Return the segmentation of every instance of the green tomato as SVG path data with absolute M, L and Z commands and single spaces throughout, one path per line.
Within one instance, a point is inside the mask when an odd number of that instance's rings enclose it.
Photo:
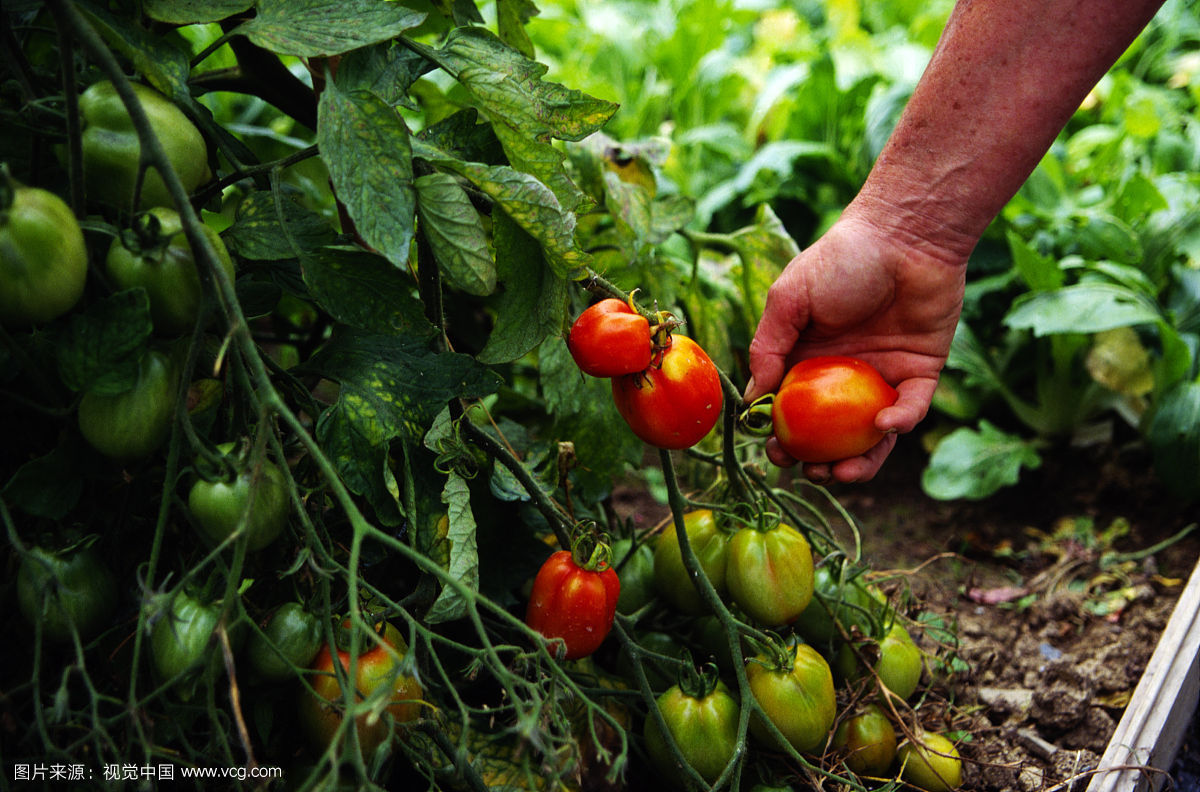
M 739 705 L 723 682 L 717 682 L 707 691 L 696 691 L 700 695 L 689 695 L 677 684 L 658 696 L 656 704 L 681 756 L 708 784 L 712 784 L 721 774 L 734 755 L 737 743 L 737 725 L 739 717 Z M 679 780 L 679 770 L 665 738 L 653 717 L 647 717 L 644 730 L 647 751 L 659 771 L 669 779 Z
M 962 784 L 962 761 L 953 743 L 943 735 L 931 732 L 920 732 L 914 735 L 914 740 L 905 740 L 896 751 L 901 765 L 901 777 L 907 782 L 928 792 L 949 792 Z
M 140 143 L 128 112 L 112 83 L 105 81 L 91 85 L 79 98 L 79 109 L 83 120 L 82 147 L 85 188 L 90 199 L 125 210 L 133 209 L 134 192 L 139 168 Z M 170 163 L 188 193 L 192 192 L 209 178 L 205 141 L 196 127 L 180 109 L 162 94 L 145 85 L 132 84 L 133 91 Z M 151 167 L 146 171 L 137 209 L 175 205 L 159 173 Z
M 169 434 L 174 415 L 177 380 L 172 364 L 164 354 L 150 349 L 139 363 L 137 379 L 132 387 L 118 394 L 104 394 L 90 391 L 84 394 L 78 406 L 78 425 L 85 439 L 98 451 L 118 461 L 126 462 L 148 457 L 161 446 Z
M 254 632 L 248 640 L 247 652 L 252 668 L 263 678 L 270 681 L 278 681 L 289 678 L 295 674 L 297 668 L 305 668 L 309 666 L 322 646 L 323 639 L 320 620 L 297 602 L 287 602 L 280 606 L 263 627 L 262 633 Z
M 798 644 L 788 650 L 790 657 L 784 668 L 765 655 L 759 655 L 746 665 L 746 671 L 751 692 L 764 711 L 768 720 L 777 728 L 792 747 L 801 752 L 815 751 L 824 743 L 836 717 L 836 703 L 832 673 L 824 658 L 813 648 L 805 644 Z M 751 732 L 759 740 L 769 745 L 778 744 L 761 719 L 756 717 L 750 721 Z
M 117 588 L 114 574 L 91 546 L 57 552 L 34 547 L 22 559 L 17 575 L 17 593 L 21 614 L 32 624 L 40 622 L 43 635 L 51 641 L 70 642 L 73 632 L 78 632 L 81 640 L 88 640 L 108 626 L 117 602 Z
M 165 334 L 188 333 L 194 325 L 202 304 L 203 291 L 194 255 L 183 231 L 181 218 L 173 209 L 158 207 L 148 211 L 142 240 L 136 235 L 126 235 L 113 240 L 106 257 L 106 271 L 116 287 L 123 290 L 141 286 L 147 291 L 155 330 Z M 219 234 L 205 224 L 202 231 L 216 251 L 222 267 L 232 281 L 235 274 L 233 262 Z
M 844 762 L 851 771 L 858 775 L 878 777 L 886 773 L 897 755 L 897 740 L 894 727 L 881 708 L 874 704 L 869 704 L 861 711 L 841 722 L 834 733 L 833 747 L 846 752 Z
M 245 517 L 247 550 L 255 551 L 263 549 L 276 539 L 286 526 L 290 512 L 288 487 L 284 475 L 274 463 L 264 459 L 256 477 L 253 468 L 240 468 L 232 480 L 198 480 L 192 486 L 188 496 L 188 505 L 196 526 L 203 538 L 215 546 L 235 532 Z M 224 443 L 217 448 L 220 452 L 228 455 L 233 449 L 234 443 Z
M 673 520 L 659 537 L 654 554 L 654 578 L 659 594 L 678 610 L 692 614 L 704 614 L 708 609 L 684 565 L 675 526 Z M 729 538 L 712 511 L 704 509 L 684 514 L 684 525 L 690 545 L 705 575 L 719 594 L 726 593 L 726 574 L 729 551 Z
M 9 179 L 0 177 L 0 323 L 10 326 L 25 326 L 49 321 L 69 311 L 82 297 L 87 271 L 87 251 L 80 226 L 67 204 L 55 194 L 39 188 L 19 186 Z
M 205 676 L 211 677 L 221 664 L 221 653 L 213 639 L 218 623 L 221 609 L 219 603 L 206 603 L 186 593 L 177 593 L 164 610 L 152 615 L 155 620 L 151 632 L 151 654 L 155 671 L 162 682 L 171 684 L 181 698 L 187 700 L 191 698 L 197 686 Z
M 902 699 L 908 699 L 918 687 L 923 667 L 922 654 L 903 625 L 894 622 L 881 640 L 877 641 L 877 654 L 868 642 L 859 645 L 859 650 L 878 657 L 874 662 L 874 669 L 879 681 L 888 691 Z M 841 676 L 850 682 L 862 678 L 866 672 L 860 665 L 853 647 L 849 644 L 842 644 L 835 661 Z
M 820 648 L 830 647 L 842 637 L 837 624 L 849 631 L 855 628 L 864 633 L 870 634 L 872 621 L 878 621 L 882 607 L 880 603 L 858 579 L 843 579 L 825 563 L 814 570 L 814 598 L 792 625 L 796 631 L 809 643 Z
M 655 597 L 654 570 L 654 551 L 648 544 L 640 543 L 635 549 L 631 538 L 622 538 L 612 544 L 612 564 L 618 571 L 621 587 L 617 608 L 618 612 L 625 614 L 633 613 L 648 604 Z
M 805 537 L 793 528 L 778 522 L 768 530 L 746 527 L 739 529 L 730 540 L 726 584 L 733 601 L 752 619 L 767 627 L 776 627 L 789 623 L 800 615 L 812 600 L 814 580 L 812 551 Z

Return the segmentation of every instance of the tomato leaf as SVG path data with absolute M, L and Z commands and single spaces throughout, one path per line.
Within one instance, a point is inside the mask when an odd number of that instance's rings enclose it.
M 314 299 L 337 320 L 353 327 L 382 334 L 412 334 L 415 338 L 427 340 L 437 333 L 425 317 L 423 304 L 412 294 L 413 284 L 407 273 L 392 266 L 382 257 L 360 251 L 327 249 L 316 255 L 305 255 L 301 260 L 304 281 Z
M 497 363 L 515 360 L 535 348 L 549 335 L 560 332 L 567 305 L 567 283 L 545 265 L 545 259 L 526 233 L 503 213 L 497 213 L 493 218 L 493 232 L 500 269 L 499 275 L 506 285 L 498 300 L 496 324 L 488 341 L 477 357 L 483 363 Z
M 69 434 L 65 441 L 49 453 L 25 463 L 18 469 L 0 491 L 5 501 L 11 506 L 31 515 L 52 520 L 60 520 L 73 509 L 82 493 L 85 476 L 80 464 L 80 448 Z
M 256 44 L 275 53 L 305 57 L 336 55 L 381 41 L 386 41 L 422 23 L 427 14 L 409 9 L 400 3 L 371 0 L 257 0 L 255 17 L 239 26 L 237 30 Z
M 448 174 L 438 172 L 419 177 L 416 181 L 418 215 L 439 267 L 449 284 L 470 294 L 483 296 L 492 293 L 496 286 L 496 266 L 489 249 L 487 237 L 479 214 L 456 179 Z
M 442 501 L 446 504 L 449 523 L 448 538 L 450 550 L 448 574 L 472 592 L 479 591 L 479 558 L 476 540 L 476 525 L 470 502 L 470 494 L 467 483 L 462 477 L 452 472 L 448 477 L 442 492 Z M 446 585 L 424 617 L 427 622 L 433 624 L 457 619 L 465 615 L 467 600 L 455 587 Z
M 119 17 L 93 4 L 80 4 L 80 10 L 84 12 L 110 47 L 129 58 L 135 69 L 154 87 L 169 97 L 190 96 L 187 86 L 189 72 L 189 51 L 186 44 L 178 34 L 152 33 L 126 17 Z
M 105 395 L 119 394 L 131 388 L 136 381 L 139 361 L 153 329 L 147 293 L 144 288 L 139 287 L 114 294 L 90 306 L 85 313 L 74 315 L 59 342 L 58 357 L 59 372 L 64 384 L 75 391 L 89 391 Z
M 980 499 L 1017 482 L 1022 467 L 1036 469 L 1042 464 L 1034 442 L 1002 431 L 987 421 L 981 419 L 978 430 L 963 427 L 952 432 L 938 443 L 922 476 L 922 487 L 929 496 L 940 500 L 967 499 Z
M 497 27 L 500 39 L 505 43 L 529 59 L 535 57 L 535 49 L 524 27 L 532 17 L 538 14 L 539 10 L 531 0 L 497 0 Z
M 199 23 L 216 22 L 246 10 L 255 4 L 252 0 L 144 0 L 143 9 L 148 16 L 157 21 L 183 25 Z
M 1050 291 L 1026 293 L 1017 298 L 1003 322 L 1006 326 L 1016 329 L 1031 329 L 1036 336 L 1067 333 L 1094 333 L 1119 327 L 1159 322 L 1161 315 L 1155 303 L 1144 295 L 1124 287 L 1107 283 L 1085 282 Z
M 326 219 L 317 213 L 303 207 L 290 197 L 280 194 L 278 207 L 275 193 L 266 189 L 249 193 L 239 205 L 234 224 L 221 235 L 230 252 L 242 258 L 254 260 L 273 260 L 290 259 L 334 242 L 336 234 Z
M 397 266 L 406 265 L 414 230 L 415 196 L 409 131 L 395 109 L 378 97 L 365 92 L 344 92 L 331 80 L 322 93 L 318 109 L 318 142 L 338 197 L 345 205 L 363 239 Z

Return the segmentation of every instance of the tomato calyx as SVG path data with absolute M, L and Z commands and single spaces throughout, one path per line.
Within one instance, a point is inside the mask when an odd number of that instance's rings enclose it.
M 769 437 L 773 431 L 773 421 L 772 414 L 774 399 L 774 394 L 767 394 L 750 403 L 737 417 L 736 422 L 738 430 L 744 434 L 755 437 Z
M 747 634 L 744 639 L 752 651 L 753 655 L 747 659 L 747 663 L 755 663 L 761 666 L 767 671 L 777 673 L 789 673 L 793 667 L 795 652 L 794 647 L 787 642 L 780 634 L 774 631 L 768 630 L 758 634 Z
M 588 572 L 602 572 L 612 566 L 612 551 L 607 535 L 599 531 L 594 521 L 586 520 L 579 523 L 576 527 L 572 537 L 570 550 L 573 562 L 581 569 Z
M 682 692 L 688 697 L 700 700 L 705 699 L 715 691 L 720 683 L 720 672 L 716 663 L 710 661 L 698 666 L 691 662 L 690 654 L 684 651 L 684 664 L 679 674 L 678 684 Z

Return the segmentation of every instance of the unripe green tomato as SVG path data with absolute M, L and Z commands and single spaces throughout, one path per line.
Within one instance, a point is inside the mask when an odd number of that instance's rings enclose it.
M 834 734 L 833 747 L 846 751 L 844 762 L 851 771 L 858 775 L 878 777 L 886 773 L 896 756 L 897 742 L 895 730 L 885 713 L 877 705 L 871 704 L 840 723 Z
M 930 732 L 919 732 L 913 736 L 916 741 L 906 740 L 897 748 L 897 756 L 901 764 L 901 777 L 907 782 L 928 792 L 949 792 L 962 784 L 962 763 L 959 753 L 951 741 L 941 734 Z
M 814 570 L 814 597 L 793 624 L 796 631 L 809 643 L 822 648 L 830 647 L 841 635 L 834 619 L 847 629 L 857 627 L 865 633 L 869 632 L 873 620 L 877 618 L 883 607 L 857 579 L 837 580 L 829 566 L 822 564 Z
M 654 551 L 648 544 L 639 543 L 635 549 L 631 538 L 622 538 L 612 544 L 612 565 L 617 569 L 621 584 L 621 589 L 617 607 L 618 612 L 625 614 L 633 613 L 649 603 L 655 597 L 654 568 Z
M 155 615 L 156 620 L 151 631 L 151 654 L 156 673 L 162 682 L 170 682 L 182 700 L 189 700 L 195 692 L 197 684 L 206 673 L 215 671 L 221 661 L 221 654 L 213 639 L 221 609 L 219 603 L 206 603 L 182 591 L 175 595 L 167 607 Z
M 87 270 L 87 255 L 83 234 L 75 217 L 65 202 L 55 194 L 39 188 L 19 186 L 9 180 L 8 185 L 12 190 L 12 199 L 8 206 L 0 209 L 0 324 L 17 327 L 49 321 L 69 311 L 79 300 L 83 292 Z
M 656 703 L 682 757 L 709 785 L 721 775 L 736 751 L 739 705 L 723 682 L 717 682 L 711 691 L 701 696 L 688 695 L 676 684 L 658 697 Z M 652 716 L 647 716 L 644 731 L 647 751 L 657 768 L 669 779 L 680 781 L 680 771 L 668 747 L 666 739 Z
M 91 85 L 79 98 L 79 108 L 83 121 L 82 146 L 85 186 L 89 199 L 125 210 L 132 209 L 140 155 L 140 142 L 128 112 L 112 83 L 104 81 Z M 208 179 L 209 172 L 205 142 L 198 129 L 176 105 L 152 87 L 134 83 L 132 88 L 170 163 L 189 195 Z M 137 209 L 174 205 L 161 176 L 154 168 L 147 168 Z
M 878 658 L 875 662 L 875 673 L 880 681 L 889 691 L 902 699 L 908 699 L 918 687 L 923 667 L 922 654 L 903 625 L 894 622 L 883 638 L 878 641 Z M 835 662 L 842 677 L 848 680 L 860 679 L 866 672 L 859 665 L 853 649 L 849 644 L 843 644 L 839 651 Z
M 824 658 L 813 648 L 805 644 L 798 644 L 790 649 L 791 661 L 788 667 L 776 668 L 762 654 L 747 664 L 746 671 L 751 692 L 769 719 L 780 731 L 789 744 L 799 752 L 809 752 L 817 749 L 825 742 L 836 716 L 836 702 L 832 673 Z M 777 743 L 760 718 L 755 717 L 750 720 L 751 733 L 769 746 Z
M 81 640 L 87 640 L 106 628 L 117 604 L 117 588 L 114 575 L 95 550 L 88 547 L 59 553 L 33 547 L 23 558 L 17 574 L 17 593 L 21 614 L 32 624 L 40 621 L 43 634 L 47 639 L 58 642 L 70 642 L 73 630 L 78 632 Z
M 767 627 L 777 627 L 791 622 L 802 613 L 812 600 L 814 580 L 812 550 L 806 538 L 792 527 L 779 523 L 767 530 L 744 527 L 735 532 L 729 543 L 729 556 L 726 575 L 726 584 L 733 601 L 755 621 Z
M 149 211 L 157 221 L 157 240 L 146 240 L 141 250 L 130 250 L 120 236 L 113 240 L 106 257 L 106 269 L 111 280 L 119 290 L 142 287 L 147 291 L 155 330 L 165 334 L 179 334 L 191 331 L 199 313 L 203 297 L 203 291 L 194 255 L 184 233 L 180 216 L 172 209 L 157 206 Z M 231 281 L 235 276 L 234 264 L 219 234 L 207 225 L 202 225 L 203 233 L 216 251 L 222 267 Z
M 148 457 L 161 446 L 169 434 L 174 413 L 177 383 L 172 364 L 164 354 L 151 349 L 141 359 L 136 383 L 129 389 L 116 395 L 86 392 L 78 405 L 78 423 L 84 438 L 101 453 L 119 461 L 131 461 Z
M 245 514 L 247 551 L 262 550 L 277 538 L 286 526 L 290 513 L 289 494 L 285 476 L 273 462 L 264 459 L 256 482 L 253 469 L 239 470 L 232 481 L 196 481 L 189 492 L 188 505 L 200 534 L 213 545 L 220 544 L 237 529 Z M 219 445 L 218 450 L 226 454 L 233 450 L 233 442 Z
M 684 564 L 675 526 L 673 520 L 659 537 L 654 553 L 654 578 L 659 594 L 676 608 L 686 613 L 701 614 L 707 612 L 707 607 Z M 726 574 L 729 551 L 729 536 L 721 529 L 713 512 L 706 509 L 691 511 L 684 515 L 684 523 L 690 546 L 707 578 L 719 595 L 726 593 Z
M 247 653 L 252 667 L 266 680 L 279 681 L 293 676 L 298 668 L 307 668 L 312 662 L 322 645 L 321 621 L 297 602 L 287 602 L 279 607 L 264 626 L 262 634 L 253 631 L 248 642 Z

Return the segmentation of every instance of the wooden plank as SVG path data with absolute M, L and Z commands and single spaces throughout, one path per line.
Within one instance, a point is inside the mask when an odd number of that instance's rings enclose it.
M 1176 756 L 1185 733 L 1195 714 L 1200 693 L 1200 671 L 1197 661 L 1200 656 L 1200 563 L 1193 571 L 1165 629 L 1088 787 L 1086 792 L 1158 792 L 1168 780 L 1166 775 Z

